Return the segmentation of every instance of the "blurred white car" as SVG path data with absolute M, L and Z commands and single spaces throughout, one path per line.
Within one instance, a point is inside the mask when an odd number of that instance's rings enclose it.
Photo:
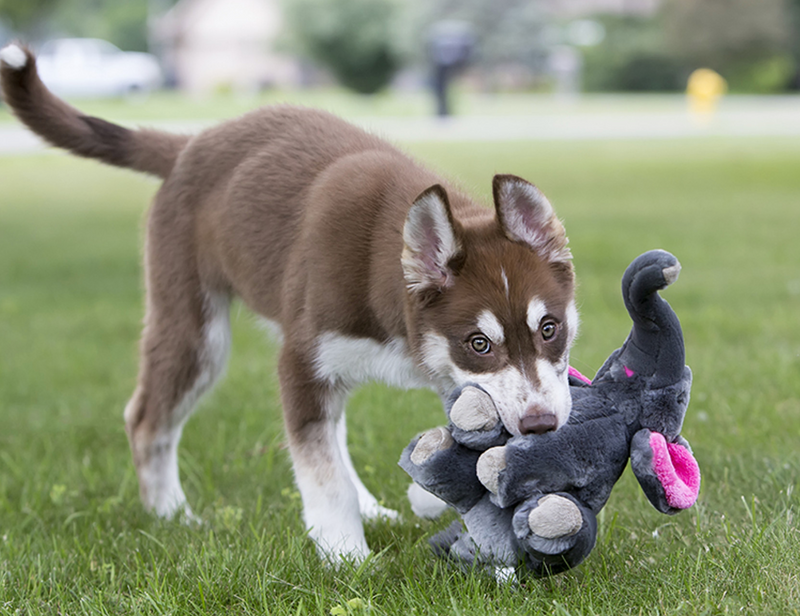
M 49 40 L 40 50 L 37 59 L 39 73 L 45 85 L 58 95 L 76 97 L 111 97 L 151 91 L 163 84 L 163 74 L 156 58 L 151 54 L 136 52 L 125 52 L 105 40 L 82 38 Z

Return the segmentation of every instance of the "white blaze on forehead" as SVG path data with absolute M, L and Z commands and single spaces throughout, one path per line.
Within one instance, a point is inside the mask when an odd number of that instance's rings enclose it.
M 505 339 L 504 329 L 495 315 L 490 310 L 483 310 L 480 314 L 477 320 L 477 326 L 480 331 L 488 336 L 493 343 L 500 344 L 504 343 Z
M 528 326 L 532 332 L 537 332 L 542 319 L 546 316 L 548 312 L 545 304 L 540 298 L 533 298 L 528 305 L 527 314 L 527 322 Z
M 557 418 L 557 425 L 561 427 L 567 420 L 571 410 L 571 397 L 568 380 L 568 356 L 564 356 L 558 363 L 554 364 L 543 358 L 538 359 L 535 364 L 540 387 L 532 394 L 532 404 L 547 412 L 553 412 Z
M 506 299 L 510 300 L 510 292 L 509 281 L 504 268 L 501 268 L 501 277 L 504 287 Z

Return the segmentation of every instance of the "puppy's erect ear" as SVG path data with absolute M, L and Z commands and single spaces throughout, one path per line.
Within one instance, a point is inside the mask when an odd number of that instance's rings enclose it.
M 403 231 L 404 246 L 402 254 L 402 266 L 407 287 L 412 291 L 419 292 L 434 290 L 441 291 L 452 284 L 454 273 L 451 266 L 451 261 L 460 254 L 461 250 L 451 212 L 447 195 L 443 187 L 437 184 L 429 188 L 419 195 L 408 212 Z
M 543 259 L 553 262 L 567 262 L 573 257 L 567 246 L 568 241 L 563 226 L 556 216 L 552 206 L 544 195 L 537 187 L 521 178 L 511 175 L 495 175 L 493 179 L 493 194 L 498 220 L 505 234 L 509 239 L 527 244 Z

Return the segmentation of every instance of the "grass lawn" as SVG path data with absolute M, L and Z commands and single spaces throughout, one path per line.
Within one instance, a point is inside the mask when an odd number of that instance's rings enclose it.
M 428 392 L 399 392 L 376 384 L 363 388 L 351 400 L 348 417 L 353 458 L 368 487 L 405 517 L 400 525 L 378 524 L 368 529 L 368 539 L 379 556 L 362 567 L 334 571 L 322 566 L 303 534 L 299 501 L 283 439 L 275 373 L 275 349 L 246 311 L 235 306 L 233 351 L 227 377 L 186 427 L 181 452 L 181 471 L 189 502 L 206 523 L 194 528 L 155 520 L 143 511 L 123 429 L 122 409 L 134 386 L 142 303 L 139 261 L 143 215 L 156 183 L 129 173 L 58 155 L 0 158 L 0 613 L 5 614 L 512 614 L 800 614 L 800 241 L 800 142 L 788 140 L 737 140 L 656 142 L 416 145 L 408 149 L 487 199 L 493 172 L 517 173 L 538 183 L 554 202 L 569 231 L 578 277 L 583 328 L 571 363 L 590 376 L 624 339 L 630 326 L 619 295 L 619 280 L 626 265 L 641 252 L 658 246 L 672 251 L 684 265 L 680 280 L 665 294 L 681 318 L 695 381 L 684 431 L 702 468 L 703 486 L 697 506 L 675 517 L 663 516 L 652 509 L 627 470 L 600 517 L 598 545 L 578 569 L 546 580 L 523 577 L 518 585 L 498 585 L 486 574 L 457 572 L 431 556 L 426 538 L 453 520 L 421 521 L 413 517 L 404 495 L 409 480 L 395 462 L 414 433 L 444 422 L 437 398 Z

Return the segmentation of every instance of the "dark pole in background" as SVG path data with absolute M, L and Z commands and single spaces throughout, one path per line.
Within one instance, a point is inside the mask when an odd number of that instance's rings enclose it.
M 436 111 L 438 116 L 443 117 L 450 115 L 448 96 L 449 83 L 453 76 L 466 66 L 475 48 L 475 39 L 472 26 L 468 22 L 456 21 L 441 21 L 433 23 L 429 30 L 428 43 L 429 56 L 433 66 L 432 87 L 436 100 Z
M 446 116 L 450 114 L 447 95 L 448 66 L 440 64 L 434 64 L 433 88 L 436 100 L 436 112 L 438 116 Z

